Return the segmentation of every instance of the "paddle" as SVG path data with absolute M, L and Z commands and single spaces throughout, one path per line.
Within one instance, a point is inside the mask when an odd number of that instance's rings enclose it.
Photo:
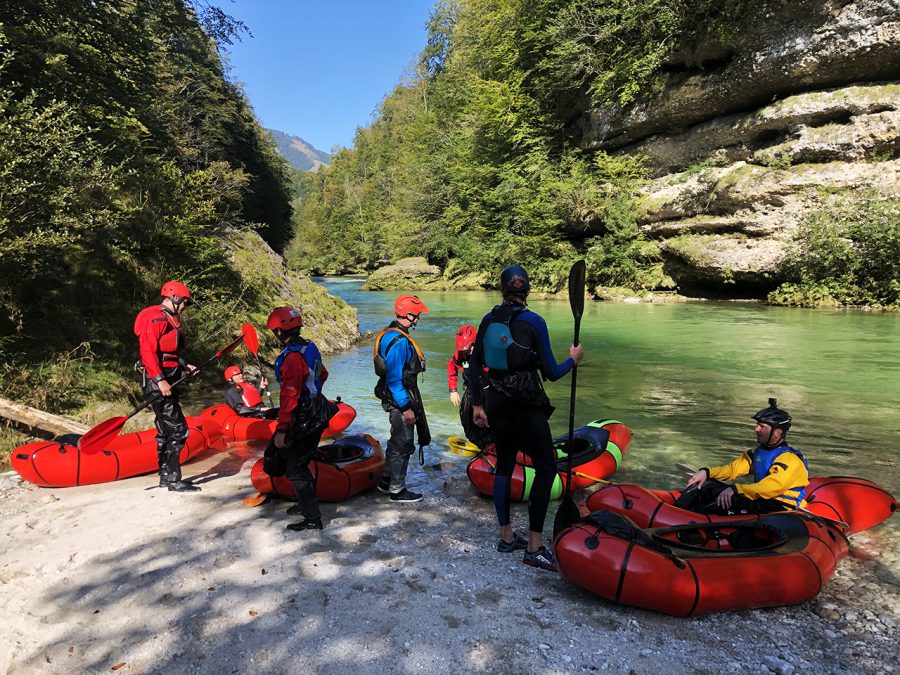
M 259 341 L 257 333 L 252 325 L 248 323 L 244 323 L 241 329 L 245 344 L 256 359 L 261 379 L 262 377 L 262 365 L 258 354 L 259 346 Z M 270 407 L 274 407 L 270 391 L 266 386 L 265 391 Z
M 577 376 L 577 366 L 573 366 L 572 371 L 570 397 L 567 449 L 567 471 L 564 496 L 555 516 L 553 534 L 554 538 L 567 527 L 580 518 L 580 513 L 573 499 L 571 488 L 573 465 L 573 447 Z M 584 307 L 585 277 L 585 263 L 582 259 L 574 263 L 570 270 L 568 282 L 568 292 L 570 305 L 574 320 L 574 335 L 573 344 L 578 347 L 579 341 L 580 325 Z
M 159 395 L 150 399 L 125 416 L 111 418 L 99 424 L 91 429 L 81 437 L 78 446 L 83 453 L 87 455 L 97 454 L 113 438 L 117 436 L 129 419 L 163 397 Z M 244 338 L 244 334 L 223 348 L 219 350 L 204 363 L 175 381 L 171 386 L 173 388 L 189 378 L 194 376 L 214 361 L 231 352 Z

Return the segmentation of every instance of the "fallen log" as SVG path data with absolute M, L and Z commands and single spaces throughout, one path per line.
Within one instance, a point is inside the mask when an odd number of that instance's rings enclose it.
M 48 413 L 39 409 L 17 403 L 8 399 L 0 398 L 0 416 L 22 425 L 47 432 L 55 435 L 74 434 L 83 435 L 91 428 L 67 418 Z

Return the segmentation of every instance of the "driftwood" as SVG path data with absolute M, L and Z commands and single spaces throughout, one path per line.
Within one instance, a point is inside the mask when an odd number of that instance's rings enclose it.
M 44 431 L 55 435 L 72 434 L 82 435 L 88 431 L 90 427 L 61 416 L 54 415 L 38 409 L 17 403 L 0 397 L 0 416 L 26 426 Z

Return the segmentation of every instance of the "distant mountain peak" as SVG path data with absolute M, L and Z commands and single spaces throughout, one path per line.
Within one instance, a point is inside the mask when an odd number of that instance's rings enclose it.
M 331 155 L 318 149 L 298 136 L 292 135 L 273 129 L 267 129 L 272 135 L 275 141 L 278 152 L 288 160 L 292 167 L 302 170 L 317 170 L 320 166 L 329 164 Z

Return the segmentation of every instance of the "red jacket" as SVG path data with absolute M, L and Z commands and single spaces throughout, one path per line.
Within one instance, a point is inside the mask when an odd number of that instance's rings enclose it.
M 288 431 L 294 412 L 299 403 L 300 399 L 307 390 L 306 382 L 310 374 L 309 368 L 302 354 L 298 352 L 289 352 L 283 361 L 281 372 L 280 407 L 276 432 L 284 432 Z M 327 380 L 328 372 L 323 363 L 321 367 L 320 381 L 323 383 Z
M 163 368 L 170 369 L 180 365 L 178 354 L 184 347 L 182 327 L 176 316 L 164 310 L 160 304 L 145 308 L 137 315 L 134 326 L 134 332 L 138 336 L 141 361 L 149 378 L 155 380 L 163 379 Z
M 465 372 L 465 361 L 461 362 L 457 361 L 458 353 L 452 356 L 447 365 L 448 379 L 448 387 L 449 391 L 457 391 L 459 374 Z

